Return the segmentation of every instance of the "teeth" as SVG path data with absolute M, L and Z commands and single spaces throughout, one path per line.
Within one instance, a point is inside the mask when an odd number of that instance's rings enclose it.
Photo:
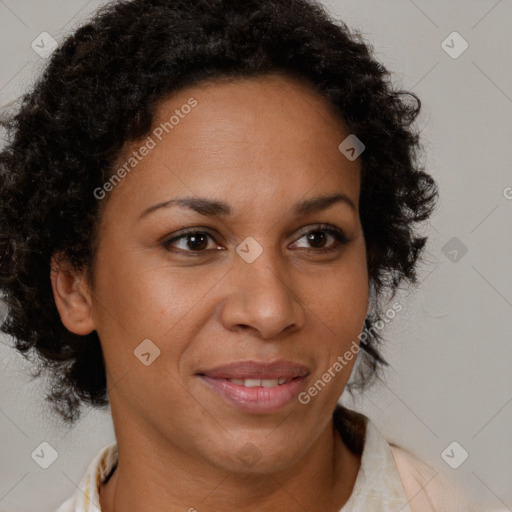
M 261 385 L 264 387 L 274 387 L 278 385 L 278 379 L 262 379 L 261 381 Z
M 258 379 L 245 379 L 243 385 L 246 387 L 254 387 L 261 386 L 261 383 L 262 381 Z
M 284 384 L 288 382 L 293 379 L 282 378 L 277 379 L 226 379 L 234 384 L 241 385 L 247 387 L 273 387 Z

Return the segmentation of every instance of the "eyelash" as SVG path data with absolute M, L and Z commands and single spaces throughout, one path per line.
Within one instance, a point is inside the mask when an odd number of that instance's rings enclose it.
M 338 249 L 349 242 L 349 241 L 342 230 L 326 224 L 320 224 L 312 229 L 303 232 L 297 241 L 310 234 L 320 232 L 326 233 L 334 237 L 335 241 L 334 247 L 317 249 L 313 248 L 305 248 L 306 251 L 318 254 L 328 253 Z M 178 253 L 192 257 L 202 256 L 206 253 L 213 251 L 211 250 L 193 251 L 171 248 L 171 244 L 172 244 L 191 235 L 205 234 L 212 240 L 217 243 L 213 234 L 203 228 L 192 228 L 182 232 L 182 233 L 169 239 L 165 239 L 160 243 L 167 251 Z

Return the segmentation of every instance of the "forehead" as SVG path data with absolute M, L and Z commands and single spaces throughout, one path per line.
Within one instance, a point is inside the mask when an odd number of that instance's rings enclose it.
M 187 127 L 191 129 L 182 135 L 187 138 L 194 134 L 193 140 L 200 141 L 216 140 L 225 144 L 242 142 L 249 146 L 257 147 L 266 144 L 270 147 L 275 147 L 276 143 L 283 144 L 282 151 L 286 152 L 286 144 L 290 147 L 298 142 L 312 141 L 315 146 L 320 148 L 331 143 L 328 136 L 337 138 L 347 130 L 342 120 L 335 112 L 334 107 L 309 84 L 286 75 L 275 74 L 249 78 L 209 80 L 183 90 L 160 102 L 155 111 L 153 122 L 155 129 L 168 123 L 174 113 L 185 107 L 190 98 L 194 98 L 198 104 L 189 115 L 180 117 L 181 131 L 176 124 L 170 131 L 177 138 L 183 130 L 183 117 L 187 117 Z M 305 149 L 311 149 L 309 143 Z
M 140 210 L 147 208 L 149 202 L 165 201 L 178 194 L 236 198 L 242 204 L 275 197 L 301 199 L 314 189 L 317 194 L 337 189 L 348 194 L 357 202 L 359 186 L 359 161 L 348 161 L 337 147 L 350 134 L 330 103 L 310 86 L 290 77 L 278 75 L 240 79 L 210 81 L 178 91 L 159 103 L 155 111 L 151 132 L 145 139 L 132 143 L 117 162 L 118 168 L 150 141 L 150 148 L 113 192 L 116 200 L 125 199 Z

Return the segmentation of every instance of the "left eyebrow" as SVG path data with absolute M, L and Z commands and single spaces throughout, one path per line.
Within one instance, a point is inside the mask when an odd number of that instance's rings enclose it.
M 140 219 L 157 210 L 174 206 L 179 206 L 191 209 L 204 216 L 211 216 L 220 215 L 229 216 L 232 212 L 231 207 L 226 203 L 221 201 L 204 198 L 190 197 L 183 197 L 174 199 L 156 204 L 146 209 L 140 214 L 139 219 Z M 328 196 L 320 196 L 315 198 L 303 200 L 297 203 L 293 208 L 293 213 L 297 215 L 305 215 L 326 209 L 337 203 L 343 203 L 349 205 L 354 211 L 358 210 L 350 198 L 344 194 L 336 194 Z
M 314 198 L 301 201 L 297 203 L 293 209 L 293 212 L 298 215 L 304 215 L 326 209 L 337 203 L 344 203 L 350 206 L 355 211 L 357 211 L 356 206 L 348 196 L 344 194 L 334 194 L 336 195 L 325 196 L 321 196 Z

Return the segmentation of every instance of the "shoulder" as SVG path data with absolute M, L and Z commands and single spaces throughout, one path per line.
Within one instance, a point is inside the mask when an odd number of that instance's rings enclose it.
M 474 508 L 464 495 L 463 490 L 448 476 L 435 470 L 404 449 L 393 444 L 389 445 L 403 486 L 413 512 L 475 512 Z

